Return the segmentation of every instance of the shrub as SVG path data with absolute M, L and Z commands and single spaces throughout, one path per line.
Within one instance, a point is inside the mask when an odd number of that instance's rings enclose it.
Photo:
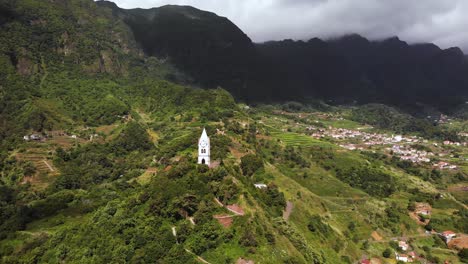
M 251 154 L 250 154 L 243 156 L 241 159 L 241 167 L 242 171 L 245 176 L 252 176 L 255 172 L 261 168 L 263 168 L 263 161 L 258 156 Z
M 386 249 L 382 252 L 382 256 L 386 258 L 390 258 L 391 254 L 391 250 L 388 248 Z
M 127 151 L 144 150 L 149 150 L 153 145 L 149 138 L 147 133 L 138 123 L 134 122 L 129 122 L 123 131 L 117 139 L 114 144 L 117 148 L 121 148 Z
M 310 231 L 316 233 L 323 235 L 325 237 L 327 237 L 331 235 L 332 234 L 332 230 L 330 226 L 327 224 L 323 223 L 321 217 L 317 215 L 315 215 L 311 217 L 307 226 Z
M 458 255 L 460 259 L 463 263 L 468 263 L 468 248 L 463 248 L 463 249 L 459 251 Z

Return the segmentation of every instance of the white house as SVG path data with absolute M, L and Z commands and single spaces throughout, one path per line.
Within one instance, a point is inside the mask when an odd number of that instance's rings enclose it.
M 198 148 L 198 164 L 205 164 L 209 166 L 210 166 L 210 141 L 209 137 L 208 137 L 205 129 L 204 128 L 201 136 L 199 140 Z
M 36 140 L 37 141 L 42 139 L 42 136 L 38 134 L 33 134 L 28 137 L 32 140 Z
M 258 183 L 253 185 L 258 189 L 266 189 L 267 187 L 267 185 L 262 183 Z
M 407 255 L 405 254 L 400 254 L 396 253 L 396 259 L 397 261 L 401 261 L 406 263 L 407 262 L 413 262 L 413 259 Z
M 23 139 L 26 141 L 32 140 L 37 141 L 39 141 L 43 139 L 43 137 L 41 135 L 37 134 L 33 134 L 29 135 L 23 136 Z
M 443 238 L 444 238 L 446 242 L 448 242 L 456 236 L 456 232 L 455 234 L 454 232 L 449 230 L 450 231 L 445 231 L 439 234 Z
M 408 249 L 408 244 L 404 241 L 399 241 L 399 245 L 398 243 L 400 249 L 404 251 L 407 251 Z

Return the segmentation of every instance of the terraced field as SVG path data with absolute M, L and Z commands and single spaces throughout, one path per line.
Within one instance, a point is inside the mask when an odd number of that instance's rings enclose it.
M 17 160 L 22 161 L 29 161 L 33 163 L 35 167 L 39 172 L 48 173 L 55 172 L 56 170 L 53 166 L 51 162 L 48 158 L 49 155 L 46 149 L 36 148 L 32 148 L 34 149 L 28 149 L 26 152 L 22 153 L 17 153 L 16 156 Z
M 291 132 L 283 132 L 275 130 L 270 132 L 271 136 L 275 138 L 279 139 L 286 144 L 292 146 L 300 146 L 304 147 L 313 146 L 318 146 L 325 147 L 334 148 L 336 147 L 332 144 L 322 141 L 313 138 L 309 136 Z
M 41 148 L 30 148 L 24 152 L 15 154 L 18 161 L 28 162 L 32 162 L 37 172 L 33 175 L 25 175 L 22 182 L 25 183 L 30 183 L 36 189 L 43 189 L 47 187 L 49 183 L 53 181 L 53 178 L 57 176 L 59 172 L 53 165 L 52 160 L 48 159 L 50 155 L 49 154 L 47 149 Z
M 54 136 L 54 137 L 48 140 L 48 141 L 50 144 L 59 146 L 66 149 L 70 148 L 76 143 L 85 143 L 86 141 L 82 139 L 74 139 L 69 136 Z

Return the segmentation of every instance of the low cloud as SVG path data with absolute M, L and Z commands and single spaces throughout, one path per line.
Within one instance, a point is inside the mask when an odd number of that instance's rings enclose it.
M 402 39 L 411 43 L 428 42 L 433 42 L 444 48 L 459 46 L 468 52 L 468 35 L 465 31 L 468 27 L 468 0 L 427 0 L 423 1 L 415 0 L 305 0 L 172 0 L 114 0 L 121 8 L 146 8 L 157 7 L 168 4 L 189 5 L 227 17 L 237 25 L 256 42 L 285 39 L 308 39 L 314 37 L 329 38 L 351 33 L 357 33 L 372 39 L 380 39 L 393 36 L 398 36 Z

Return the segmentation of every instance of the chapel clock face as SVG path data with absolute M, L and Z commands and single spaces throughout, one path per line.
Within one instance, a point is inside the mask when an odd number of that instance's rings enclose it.
M 205 141 L 201 141 L 200 145 L 203 147 L 206 147 L 207 146 L 207 142 Z

